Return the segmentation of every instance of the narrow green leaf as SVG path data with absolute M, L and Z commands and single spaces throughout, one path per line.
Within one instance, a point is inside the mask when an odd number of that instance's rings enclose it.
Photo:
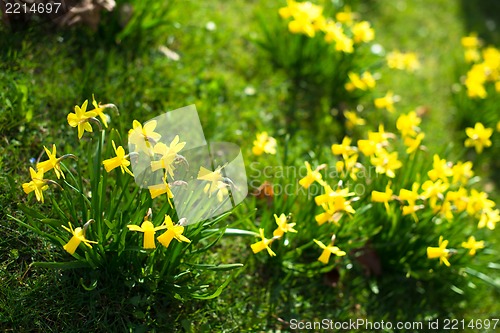
M 216 265 L 206 264 L 194 264 L 186 263 L 191 267 L 200 269 L 204 270 L 219 271 L 227 271 L 232 270 L 236 268 L 243 267 L 243 264 L 239 263 L 231 264 L 220 264 Z
M 24 213 L 33 218 L 44 219 L 47 217 L 40 213 L 35 210 L 30 208 L 23 204 L 19 204 L 18 206 Z
M 30 265 L 37 267 L 53 269 L 73 269 L 84 268 L 88 268 L 91 266 L 87 263 L 82 261 L 73 261 L 71 262 L 34 262 Z

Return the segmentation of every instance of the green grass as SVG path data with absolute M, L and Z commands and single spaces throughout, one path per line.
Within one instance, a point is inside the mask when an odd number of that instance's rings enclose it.
M 176 1 L 166 16 L 168 22 L 156 30 L 154 44 L 142 43 L 140 48 L 125 39 L 119 46 L 114 44 L 117 29 L 115 17 L 107 17 L 110 26 L 101 26 L 95 35 L 83 28 L 61 31 L 36 25 L 15 34 L 0 29 L 0 329 L 17 331 L 124 331 L 145 332 L 153 328 L 162 331 L 172 328 L 188 332 L 288 330 L 287 321 L 291 318 L 329 318 L 337 320 L 353 318 L 388 319 L 397 313 L 384 299 L 399 291 L 383 289 L 378 296 L 358 272 L 353 272 L 352 285 L 331 287 L 332 276 L 313 278 L 291 278 L 285 283 L 273 283 L 249 249 L 250 238 L 224 239 L 213 257 L 224 262 L 238 261 L 246 264 L 219 298 L 209 301 L 184 303 L 145 299 L 145 295 L 128 295 L 117 287 L 103 286 L 84 293 L 76 275 L 29 267 L 30 262 L 56 259 L 64 255 L 7 218 L 7 213 L 23 218 L 16 204 L 28 202 L 20 186 L 28 177 L 29 158 L 38 158 L 42 145 L 54 142 L 67 154 L 77 145 L 76 134 L 66 123 L 66 114 L 94 92 L 99 101 L 118 104 L 120 116 L 112 115 L 112 120 L 124 134 L 134 119 L 144 121 L 165 111 L 196 103 L 208 141 L 230 141 L 239 144 L 248 160 L 255 131 L 267 130 L 283 144 L 286 140 L 284 111 L 288 85 L 285 74 L 275 72 L 260 50 L 249 39 L 259 33 L 256 13 L 277 7 L 261 0 L 247 1 Z M 455 60 L 461 58 L 460 39 L 472 27 L 480 27 L 483 17 L 479 9 L 469 16 L 467 2 L 451 1 L 398 1 L 360 3 L 361 15 L 372 22 L 376 30 L 376 40 L 388 51 L 395 49 L 417 52 L 421 56 L 422 70 L 414 74 L 385 70 L 377 88 L 381 96 L 389 87 L 403 98 L 396 108 L 405 113 L 421 105 L 426 111 L 423 128 L 427 134 L 426 145 L 439 150 L 452 139 L 454 107 L 451 97 L 451 85 L 456 82 Z M 480 284 L 469 309 L 465 303 L 457 307 L 456 318 L 499 317 L 498 291 Z M 180 55 L 180 61 L 169 60 L 158 50 L 157 45 L 165 45 Z M 314 147 L 292 141 L 295 156 L 303 156 Z M 402 281 L 386 281 L 391 284 L 405 288 Z M 255 89 L 254 96 L 244 93 L 249 86 Z M 209 22 L 216 23 L 213 32 L 206 28 Z M 447 309 L 427 309 L 429 315 Z M 498 42 L 498 33 L 491 32 L 491 40 Z M 33 119 L 25 120 L 31 111 Z

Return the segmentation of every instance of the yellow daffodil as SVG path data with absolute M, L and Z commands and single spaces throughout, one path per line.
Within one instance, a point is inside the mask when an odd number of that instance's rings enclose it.
M 444 198 L 444 193 L 449 189 L 449 184 L 443 182 L 440 178 L 434 182 L 430 180 L 425 181 L 422 185 L 422 189 L 423 191 L 421 195 L 424 199 L 429 199 L 430 204 L 431 208 L 436 208 L 436 203 L 438 199 L 443 200 Z
M 467 212 L 471 217 L 485 210 L 491 209 L 495 206 L 495 202 L 489 199 L 488 198 L 488 194 L 485 192 L 480 192 L 474 189 L 472 189 L 469 196 L 468 201 Z
M 448 182 L 448 177 L 449 177 L 453 176 L 453 172 L 452 170 L 451 163 L 447 162 L 445 159 L 441 159 L 438 154 L 434 154 L 433 157 L 433 169 L 432 169 L 427 173 L 429 177 L 432 181 L 435 181 L 439 179 L 443 180 L 444 182 Z
M 455 183 L 460 183 L 464 185 L 474 176 L 474 173 L 472 169 L 473 167 L 473 163 L 469 161 L 465 162 L 459 162 L 455 165 L 452 168 L 452 177 L 453 175 L 452 182 Z
M 336 169 L 339 174 L 342 174 L 341 178 L 345 178 L 344 172 L 346 172 L 352 179 L 356 181 L 358 177 L 357 176 L 358 172 L 362 170 L 363 166 L 362 164 L 357 162 L 358 156 L 358 154 L 354 154 L 349 157 L 344 157 L 344 161 L 337 161 L 336 164 Z
M 318 171 L 323 168 L 325 165 L 318 166 L 314 171 L 312 169 L 310 165 L 306 160 L 305 163 L 307 173 L 305 177 L 299 180 L 299 185 L 306 189 L 308 189 L 315 181 L 321 184 L 323 183 L 322 178 L 322 174 Z
M 404 137 L 413 136 L 417 135 L 418 130 L 419 132 L 419 127 L 418 127 L 421 122 L 421 118 L 418 117 L 415 111 L 413 111 L 406 114 L 402 114 L 402 115 L 398 117 L 396 124 L 397 129 L 400 131 L 402 136 Z
M 358 43 L 362 42 L 366 43 L 371 41 L 375 38 L 375 33 L 373 28 L 371 28 L 370 23 L 366 21 L 362 21 L 357 23 L 352 27 L 352 30 L 354 43 Z
M 371 156 L 370 161 L 372 165 L 376 167 L 375 171 L 379 174 L 386 174 L 388 177 L 393 178 L 395 177 L 395 170 L 396 170 L 402 167 L 402 162 L 398 160 L 398 153 L 396 152 L 389 153 L 384 150 L 382 150 L 373 156 Z
M 264 231 L 264 229 L 260 228 L 259 229 L 259 233 L 261 240 L 251 245 L 251 248 L 254 254 L 255 254 L 265 249 L 266 249 L 270 256 L 276 256 L 275 252 L 268 246 L 273 242 L 275 238 L 269 239 L 265 238 Z
M 156 184 L 148 187 L 152 199 L 154 199 L 159 196 L 166 193 L 167 195 L 167 199 L 171 207 L 172 207 L 171 199 L 174 197 L 169 185 L 166 181 L 166 174 L 162 179 L 162 183 L 160 184 Z
M 490 128 L 485 128 L 482 123 L 476 123 L 474 128 L 466 128 L 466 133 L 468 137 L 465 142 L 465 147 L 474 147 L 477 153 L 481 154 L 485 146 L 486 147 L 490 147 L 492 144 L 490 138 L 494 130 Z
M 185 228 L 181 225 L 174 225 L 172 221 L 170 216 L 165 215 L 163 226 L 167 229 L 163 234 L 157 237 L 157 239 L 164 247 L 168 248 L 169 245 L 174 238 L 180 242 L 185 242 L 190 243 L 191 241 L 186 237 L 183 234 Z
M 334 191 L 329 185 L 325 184 L 322 186 L 324 186 L 325 194 L 322 194 L 315 197 L 315 201 L 318 206 L 328 202 L 334 202 L 339 197 L 344 197 L 344 198 L 353 196 L 356 193 L 352 192 L 351 191 L 350 193 L 348 188 L 341 189 L 343 188 L 338 188 Z
M 369 131 L 368 134 L 368 140 L 372 141 L 377 144 L 381 147 L 385 147 L 389 145 L 389 143 L 388 139 L 394 138 L 396 136 L 392 133 L 388 132 L 385 131 L 384 126 L 383 124 L 379 124 L 378 132 Z
M 135 145 L 135 151 L 137 152 L 141 151 L 149 155 L 153 155 L 153 147 L 158 143 L 162 136 L 154 131 L 157 125 L 157 121 L 155 120 L 148 121 L 143 127 L 139 121 L 135 120 L 133 122 L 133 128 L 129 130 L 128 137 L 129 135 L 129 142 Z
M 132 172 L 128 169 L 129 164 L 130 166 L 130 161 L 128 161 L 128 155 L 125 154 L 125 150 L 122 146 L 118 146 L 118 149 L 116 146 L 114 141 L 112 141 L 112 145 L 114 149 L 116 155 L 117 156 L 103 161 L 103 164 L 107 172 L 109 172 L 114 169 L 120 166 L 122 173 L 126 172 L 132 176 L 134 176 Z
M 405 189 L 401 189 L 397 198 L 401 201 L 407 201 L 407 205 L 402 207 L 402 212 L 403 216 L 412 215 L 413 219 L 418 223 L 418 218 L 416 214 L 417 211 L 425 207 L 422 205 L 417 205 L 416 202 L 417 200 L 422 199 L 418 192 L 419 188 L 420 188 L 420 184 L 416 182 L 412 184 L 412 189 L 410 190 Z
M 70 222 L 68 222 L 69 224 L 69 228 L 63 225 L 62 228 L 71 233 L 72 237 L 69 242 L 65 245 L 62 247 L 70 254 L 74 254 L 74 253 L 82 241 L 87 247 L 91 248 L 93 247 L 89 244 L 97 244 L 97 242 L 88 240 L 85 237 L 85 225 L 84 228 L 78 227 L 74 230 Z
M 409 72 L 413 72 L 419 69 L 421 66 L 416 53 L 410 52 L 404 53 L 396 50 L 387 54 L 386 58 L 387 64 L 389 68 L 394 69 L 405 70 Z
M 478 225 L 478 228 L 482 228 L 486 227 L 491 230 L 494 230 L 496 226 L 496 223 L 500 222 L 500 212 L 498 208 L 494 210 L 489 207 L 482 211 Z
M 380 145 L 376 142 L 371 140 L 358 140 L 357 143 L 359 151 L 361 151 L 364 155 L 369 157 L 373 155 L 380 149 Z
M 349 72 L 348 75 L 349 80 L 350 81 L 345 84 L 345 89 L 350 92 L 354 91 L 355 89 L 366 90 L 367 88 L 366 84 L 363 82 L 358 74 L 353 72 Z
M 273 235 L 275 237 L 282 237 L 284 233 L 290 232 L 295 233 L 298 231 L 292 228 L 297 224 L 295 223 L 287 223 L 288 219 L 286 215 L 282 213 L 279 217 L 275 214 L 274 215 L 275 220 L 277 225 L 278 225 L 277 229 L 274 230 Z
M 211 171 L 201 166 L 197 178 L 199 180 L 208 181 L 204 188 L 204 192 L 209 194 L 209 197 L 211 197 L 213 193 L 217 193 L 217 198 L 219 202 L 222 202 L 224 197 L 228 195 L 229 191 L 228 189 L 229 185 L 224 182 L 224 178 L 222 175 L 222 170 L 226 165 L 226 164 L 222 166 L 218 166 L 215 171 Z
M 474 236 L 470 236 L 467 241 L 468 242 L 462 242 L 462 247 L 466 249 L 469 249 L 469 255 L 473 256 L 475 255 L 477 250 L 479 249 L 483 249 L 484 247 L 484 241 L 476 241 Z
M 49 159 L 45 161 L 38 163 L 36 167 L 38 171 L 39 170 L 43 169 L 44 173 L 50 171 L 48 170 L 54 169 L 54 171 L 58 179 L 62 176 L 64 178 L 66 177 L 61 169 L 60 164 L 61 158 L 58 159 L 56 156 L 56 148 L 55 144 L 53 144 L 52 149 L 52 154 L 44 145 L 44 149 Z
M 440 236 L 439 241 L 439 247 L 427 247 L 427 257 L 430 259 L 440 258 L 440 263 L 444 263 L 445 265 L 449 267 L 450 265 L 448 258 L 450 255 L 450 251 L 446 248 L 448 244 L 448 240 L 443 240 L 443 236 Z
M 385 96 L 380 98 L 376 98 L 374 101 L 375 107 L 378 109 L 385 109 L 391 113 L 395 111 L 394 103 L 395 103 L 397 99 L 394 95 L 392 91 L 388 91 L 386 95 Z
M 468 194 L 466 189 L 462 187 L 461 187 L 456 191 L 448 191 L 446 194 L 446 200 L 453 204 L 453 205 L 458 213 L 462 212 L 466 210 L 468 205 L 469 200 L 468 199 Z
M 385 192 L 373 191 L 372 190 L 371 200 L 374 202 L 384 203 L 387 212 L 389 213 L 389 203 L 393 198 L 393 191 L 391 188 L 391 182 L 389 182 L 386 187 Z
M 461 43 L 464 48 L 479 48 L 481 45 L 481 40 L 478 38 L 476 33 L 472 33 L 468 36 L 462 37 L 461 39 Z
M 75 113 L 68 114 L 67 118 L 68 122 L 71 127 L 78 127 L 78 137 L 80 140 L 83 135 L 84 131 L 92 132 L 93 131 L 92 127 L 88 121 L 97 115 L 94 111 L 86 111 L 88 103 L 88 99 L 82 104 L 82 108 L 76 105 L 74 109 Z
M 473 48 L 469 48 L 464 50 L 464 58 L 467 63 L 471 63 L 478 62 L 481 58 L 481 56 L 478 50 L 478 49 Z
M 91 111 L 93 112 L 98 116 L 99 116 L 102 122 L 106 128 L 108 127 L 107 122 L 107 120 L 108 116 L 102 112 L 106 109 L 100 103 L 98 104 L 95 99 L 94 95 L 92 95 L 92 99 L 93 99 L 92 103 L 94 107 L 95 108 Z
M 330 246 L 327 246 L 323 243 L 322 242 L 315 239 L 314 240 L 314 241 L 323 251 L 318 260 L 319 261 L 325 265 L 329 263 L 330 256 L 333 254 L 340 257 L 340 256 L 344 256 L 347 254 L 335 245 L 334 247 L 332 243 Z
M 331 147 L 332 153 L 335 155 L 341 155 L 345 158 L 353 154 L 357 151 L 357 148 L 353 146 L 350 146 L 352 139 L 347 136 L 345 136 L 340 144 L 333 144 Z
M 335 18 L 338 22 L 343 23 L 349 26 L 353 24 L 354 20 L 359 16 L 356 12 L 352 12 L 350 7 L 349 6 L 345 6 L 343 10 L 336 13 Z
M 320 30 L 324 22 L 324 18 L 322 14 L 323 8 L 310 2 L 296 2 L 291 0 L 287 0 L 287 7 L 280 8 L 279 11 L 280 16 L 285 19 L 292 18 L 288 26 L 290 32 L 296 34 L 304 34 L 310 37 L 314 37 L 317 30 Z
M 22 184 L 23 189 L 26 194 L 28 194 L 34 191 L 36 196 L 37 201 L 44 202 L 43 192 L 48 188 L 47 181 L 43 179 L 44 173 L 43 169 L 36 171 L 30 167 L 30 174 L 32 180 L 28 183 Z
M 263 131 L 265 132 L 258 133 L 256 137 L 256 140 L 253 141 L 253 146 L 252 150 L 253 154 L 258 156 L 263 154 L 264 153 L 274 155 L 276 154 L 276 148 L 277 144 L 276 139 L 271 136 L 269 136 L 267 132 Z
M 348 129 L 352 129 L 356 126 L 361 126 L 366 124 L 366 121 L 362 118 L 358 117 L 357 112 L 353 111 L 346 111 L 345 110 L 344 115 L 346 119 L 346 126 Z
M 406 153 L 410 155 L 417 151 L 418 149 L 422 147 L 421 144 L 425 136 L 425 133 L 419 133 L 415 138 L 409 137 L 404 138 L 404 144 L 407 148 Z
M 332 222 L 338 224 L 343 215 L 343 211 L 349 214 L 355 214 L 355 210 L 351 205 L 351 200 L 346 200 L 346 198 L 342 196 L 338 196 L 333 200 L 331 200 L 325 203 L 321 204 L 321 206 L 324 210 L 324 212 L 317 215 L 315 217 L 316 222 L 320 225 L 324 224 L 326 222 Z
M 175 160 L 179 157 L 178 153 L 183 149 L 187 142 L 180 142 L 180 138 L 177 134 L 168 146 L 161 142 L 156 144 L 153 149 L 155 153 L 161 155 L 161 157 L 159 160 L 151 162 L 151 168 L 153 172 L 163 168 L 173 179 L 174 173 L 175 168 L 174 164 Z
M 325 38 L 324 38 L 327 43 L 335 42 L 335 47 L 336 51 L 347 53 L 351 53 L 354 51 L 353 44 L 353 40 L 347 36 L 344 32 L 342 26 L 332 21 L 328 21 L 324 26 Z
M 146 220 L 140 225 L 142 226 L 134 225 L 127 225 L 128 229 L 131 231 L 135 231 L 142 232 L 144 233 L 143 246 L 144 249 L 152 249 L 156 248 L 154 237 L 157 230 L 167 229 L 167 225 L 162 225 L 158 227 L 154 227 L 153 223 L 147 220 Z
M 467 72 L 465 81 L 464 83 L 467 89 L 467 93 L 468 97 L 473 98 L 479 98 L 483 99 L 487 97 L 487 92 L 484 85 L 487 78 L 487 73 L 491 70 L 483 63 L 481 64 L 474 64 L 471 69 Z

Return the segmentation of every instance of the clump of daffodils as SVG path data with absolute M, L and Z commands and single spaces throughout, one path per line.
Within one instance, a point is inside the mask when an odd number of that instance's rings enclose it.
M 352 53 L 354 50 L 354 44 L 367 43 L 374 39 L 375 33 L 371 25 L 368 21 L 357 21 L 357 14 L 352 12 L 347 7 L 345 11 L 338 11 L 335 18 L 327 17 L 323 16 L 323 7 L 309 2 L 297 2 L 292 0 L 288 0 L 286 7 L 280 8 L 279 14 L 283 19 L 288 20 L 288 29 L 293 34 L 303 34 L 312 39 L 320 33 L 327 43 L 334 45 L 336 51 L 346 53 Z
M 173 209 L 171 199 L 174 197 L 171 186 L 184 186 L 186 182 L 179 180 L 174 180 L 174 172 L 180 163 L 188 163 L 180 153 L 186 144 L 176 135 L 169 144 L 161 142 L 162 135 L 155 131 L 157 124 L 155 120 L 142 124 L 134 119 L 133 125 L 128 134 L 132 149 L 132 153 L 127 153 L 124 147 L 111 140 L 113 155 L 106 159 L 102 159 L 98 156 L 100 163 L 96 169 L 110 173 L 117 169 L 131 177 L 135 177 L 131 169 L 131 158 L 140 154 L 144 154 L 152 159 L 148 167 L 151 172 L 162 172 L 161 182 L 148 186 L 151 200 L 165 198 Z M 73 155 L 68 154 L 58 157 L 56 144 L 52 144 L 52 150 L 43 147 L 48 159 L 36 163 L 36 168 L 30 168 L 31 180 L 21 185 L 26 194 L 34 192 L 37 201 L 45 203 L 44 192 L 48 190 L 50 184 L 54 184 L 63 189 L 66 183 L 60 183 L 47 177 L 52 170 L 58 180 L 66 180 L 64 170 L 69 170 L 62 162 L 68 158 L 78 159 Z M 133 223 L 126 225 L 129 231 L 143 233 L 142 248 L 147 249 L 156 249 L 155 235 L 158 231 L 166 231 L 156 238 L 166 249 L 174 239 L 180 242 L 190 243 L 189 239 L 184 234 L 186 219 L 182 217 L 176 226 L 170 216 L 166 213 L 163 223 L 156 226 L 150 218 L 152 214 L 151 209 L 140 225 Z M 92 110 L 87 110 L 89 104 L 87 99 L 81 106 L 76 105 L 73 112 L 68 114 L 67 119 L 69 126 L 77 128 L 78 140 L 82 139 L 85 132 L 93 133 L 93 124 L 101 131 L 108 127 L 109 116 L 103 112 L 109 108 L 117 109 L 113 104 L 98 104 L 93 96 Z M 87 246 L 87 251 L 93 249 L 92 244 L 98 244 L 97 238 L 104 239 L 102 234 L 97 236 L 95 231 L 103 229 L 102 225 L 104 222 L 99 216 L 95 216 L 87 222 L 83 223 L 79 220 L 65 221 L 61 227 L 70 233 L 71 237 L 67 243 L 61 247 L 70 254 L 76 255 L 79 245 L 83 244 Z M 205 187 L 199 192 L 209 198 L 215 196 L 219 204 L 229 200 L 229 187 L 232 182 L 222 175 L 224 164 L 213 171 L 201 166 L 196 181 Z M 256 145 L 262 148 L 262 152 L 273 153 L 275 148 L 272 138 L 263 133 L 258 139 Z M 98 142 L 101 150 L 103 142 L 100 135 Z M 70 185 L 69 190 L 75 190 L 79 185 Z M 89 192 L 89 198 L 85 198 L 89 203 L 93 193 Z M 90 229 L 90 222 L 94 222 L 95 226 Z
M 305 241 L 307 247 L 316 244 L 322 251 L 317 259 L 327 265 L 332 254 L 340 259 L 356 252 L 352 245 L 342 242 L 354 228 L 359 234 L 350 234 L 355 238 L 362 237 L 363 231 L 377 225 L 379 219 L 391 221 L 390 231 L 384 228 L 381 232 L 397 234 L 399 225 L 412 223 L 418 228 L 433 224 L 439 239 L 437 247 L 430 242 L 416 251 L 447 266 L 453 265 L 455 255 L 463 252 L 473 256 L 487 246 L 487 242 L 475 238 L 484 234 L 484 229 L 494 230 L 500 219 L 499 210 L 486 192 L 474 188 L 475 176 L 472 161 L 451 162 L 438 154 L 430 154 L 424 144 L 425 134 L 420 127 L 422 120 L 414 110 L 400 115 L 393 126 L 395 131 L 390 131 L 382 124 L 357 140 L 347 135 L 341 141 L 330 146 L 334 161 L 331 168 L 324 164 L 315 167 L 308 161 L 304 161 L 306 173 L 297 183 L 305 190 L 318 189 L 312 200 L 317 208 L 313 219 L 315 226 L 309 222 L 291 226 L 285 223 L 285 215 L 275 216 L 276 224 L 285 226 L 281 232 L 278 227 L 272 234 L 265 228 L 259 228 L 260 241 L 250 246 L 255 254 L 265 249 L 270 256 L 277 256 L 273 243 L 280 241 L 293 226 L 298 236 L 320 235 Z M 467 145 L 481 149 L 488 146 L 488 139 L 491 132 L 478 125 L 468 130 L 469 140 Z M 462 239 L 452 234 L 452 230 L 458 224 L 464 224 Z M 360 184 L 367 193 L 357 193 Z M 429 155 L 428 164 L 420 162 Z M 338 235 L 342 241 L 339 245 L 335 243 Z M 378 216 L 377 220 L 371 220 L 369 216 Z M 411 266 L 407 270 L 411 275 Z
M 463 81 L 466 88 L 468 97 L 475 99 L 485 99 L 488 95 L 488 86 L 491 85 L 496 93 L 500 93 L 500 50 L 492 46 L 488 46 L 482 49 L 482 41 L 474 34 L 462 38 L 461 42 L 464 49 L 464 55 L 466 62 L 472 64 Z

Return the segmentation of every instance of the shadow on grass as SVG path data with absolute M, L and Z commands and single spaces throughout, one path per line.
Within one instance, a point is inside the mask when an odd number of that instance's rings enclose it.
M 498 45 L 500 42 L 500 2 L 497 0 L 485 0 L 479 1 L 461 0 L 461 4 L 464 23 L 465 28 L 467 32 L 477 32 L 480 38 L 484 40 L 486 44 L 493 44 Z

